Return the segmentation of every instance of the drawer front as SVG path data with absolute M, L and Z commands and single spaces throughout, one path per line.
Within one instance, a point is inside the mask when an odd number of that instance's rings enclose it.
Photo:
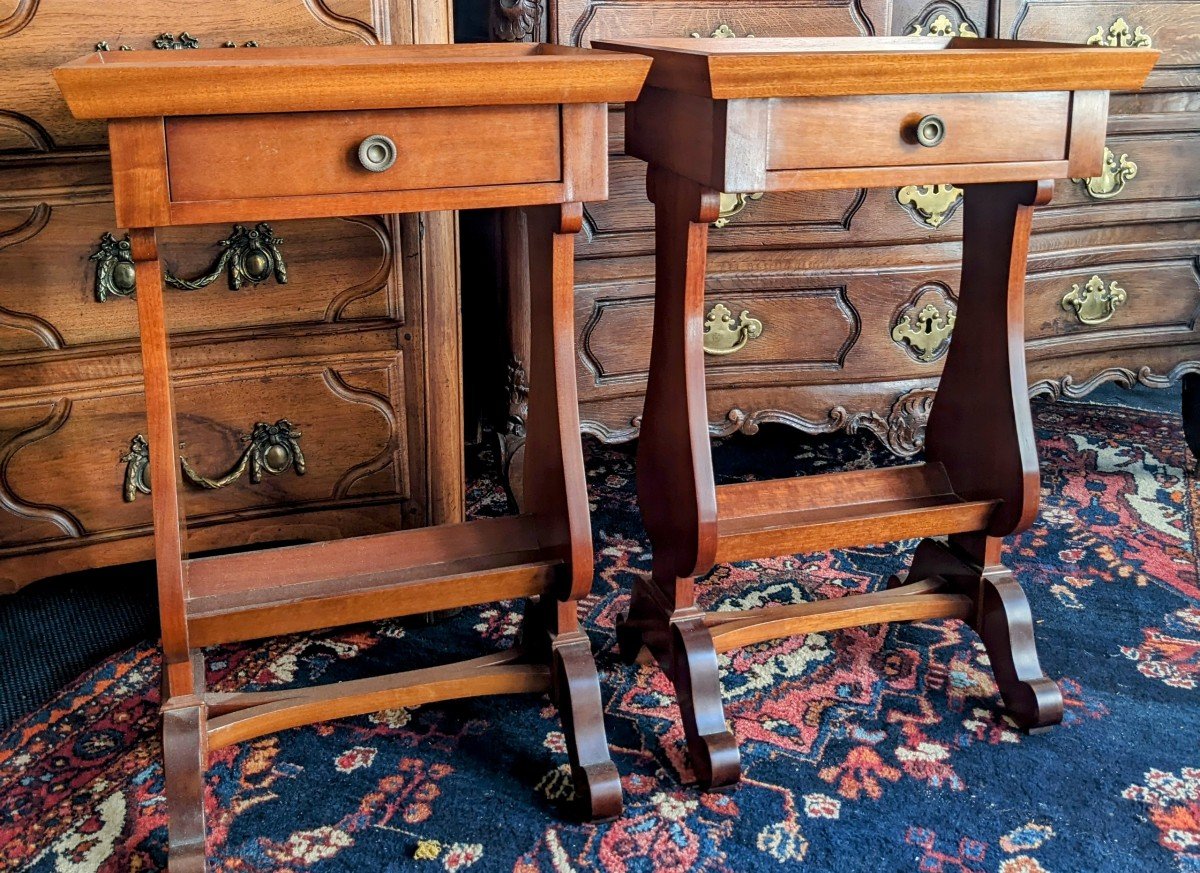
M 705 360 L 708 385 L 712 389 L 744 386 L 852 383 L 886 374 L 892 379 L 920 379 L 937 375 L 956 310 L 956 269 L 928 269 L 892 273 L 858 270 L 846 273 L 804 274 L 782 277 L 742 276 L 710 277 L 706 291 Z M 642 393 L 648 371 L 653 304 L 653 280 L 647 279 L 618 284 L 582 286 L 577 295 L 580 398 L 584 401 Z M 919 316 L 928 306 L 934 310 L 933 330 L 944 329 L 944 338 L 917 338 Z M 894 334 L 906 315 L 912 330 Z
M 51 69 L 106 44 L 114 52 L 126 46 L 138 51 L 185 49 L 190 46 L 214 48 L 232 43 L 241 51 L 249 41 L 264 46 L 361 44 L 381 42 L 375 23 L 376 4 L 368 0 L 339 0 L 334 14 L 326 4 L 295 0 L 276 0 L 268 6 L 252 0 L 223 0 L 219 3 L 185 4 L 156 0 L 134 3 L 98 3 L 93 0 L 57 0 L 53 3 L 0 0 L 0 80 L 6 84 L 0 98 L 0 151 L 105 144 L 106 136 L 103 122 L 72 119 L 51 77 Z M 179 28 L 164 34 L 164 27 Z
M 1032 352 L 1082 343 L 1112 348 L 1196 340 L 1196 316 L 1200 306 L 1200 266 L 1195 259 L 1199 252 L 1158 261 L 1123 262 L 1032 274 L 1027 281 L 1026 337 Z
M 681 5 L 669 2 L 615 0 L 570 0 L 558 3 L 556 42 L 587 47 L 594 40 L 646 37 L 722 36 L 727 37 L 834 36 L 859 36 L 886 31 L 886 5 L 878 0 L 832 0 L 828 3 L 810 2 L 728 2 L 711 6 L 704 4 Z
M 160 230 L 160 251 L 169 274 L 196 289 L 167 288 L 168 321 L 174 334 L 403 317 L 395 291 L 388 285 L 394 255 L 389 234 L 380 219 L 364 219 L 279 222 L 270 225 L 273 239 L 222 246 L 220 240 L 237 237 L 231 226 L 172 228 Z M 40 350 L 69 349 L 95 343 L 137 342 L 137 320 L 130 258 L 113 226 L 112 205 L 106 202 L 0 211 L 0 277 L 20 277 L 18 281 L 0 281 L 0 357 Z
M 177 381 L 176 398 L 182 455 L 187 459 L 189 471 L 182 489 L 189 524 L 201 524 L 334 506 L 343 503 L 409 497 L 402 357 L 389 354 L 354 360 L 246 368 L 240 372 L 183 372 Z M 0 509 L 0 550 L 39 542 L 76 544 L 147 533 L 151 517 L 146 471 L 145 416 L 140 384 L 129 379 L 118 385 L 96 384 L 51 398 L 0 406 L 0 487 L 7 509 Z
M 770 145 L 767 169 L 839 168 L 890 165 L 956 164 L 1063 160 L 1066 155 L 1070 96 L 1067 92 L 954 95 L 894 95 L 858 98 L 773 99 L 770 108 Z M 917 129 L 922 119 L 939 119 L 941 124 L 940 140 L 930 146 L 919 143 Z M 996 136 L 1001 126 L 1004 136 Z
M 1197 118 L 1197 130 L 1162 132 L 1110 132 L 1106 140 L 1106 163 L 1102 173 L 1092 178 L 1059 182 L 1053 202 L 1042 210 L 1048 224 L 1067 220 L 1085 224 L 1115 223 L 1141 218 L 1170 218 L 1189 213 L 1195 216 L 1200 198 L 1200 118 Z
M 1196 70 L 1200 65 L 1200 6 L 1192 0 L 1159 0 L 1155 2 L 1076 2 L 1072 0 L 1035 0 L 1035 2 L 1012 2 L 1002 4 L 999 35 L 1026 40 L 1058 41 L 1076 44 L 1098 44 L 1117 48 L 1134 45 L 1150 46 L 1163 52 L 1161 58 L 1145 84 L 1148 89 L 1177 86 L 1195 87 Z
M 554 181 L 561 178 L 560 129 L 558 106 L 498 107 L 307 113 L 282 116 L 200 117 L 167 120 L 166 133 L 171 198 L 175 202 L 219 200 L 232 196 L 259 197 L 355 193 Z M 387 136 L 394 145 L 394 164 L 379 173 L 365 168 L 359 161 L 360 145 L 371 136 Z

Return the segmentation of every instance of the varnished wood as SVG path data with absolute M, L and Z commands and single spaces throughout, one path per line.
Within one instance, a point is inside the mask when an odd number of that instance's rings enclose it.
M 451 112 L 439 109 L 407 109 L 231 116 L 202 116 L 167 120 L 166 133 L 171 199 L 182 202 L 223 200 L 231 192 L 251 194 L 256 198 L 466 187 L 557 181 L 563 177 L 559 109 L 556 105 L 464 107 Z M 386 135 L 398 145 L 395 164 L 383 172 L 364 172 L 357 159 L 358 145 L 370 135 Z M 476 163 L 479 153 L 488 151 L 493 161 Z M 510 133 L 498 141 L 493 132 L 506 129 Z M 311 172 L 295 172 L 298 166 Z
M 104 40 L 115 55 L 123 45 L 149 55 L 162 31 L 185 29 L 206 48 L 247 53 L 248 40 L 270 48 L 446 41 L 452 36 L 448 0 L 340 0 L 337 5 L 288 0 L 266 5 L 245 0 L 191 3 L 184 22 L 166 0 L 129 5 L 57 0 L 53 3 L 20 2 L 0 13 L 0 82 L 0 277 L 0 455 L 16 450 L 0 479 L 0 591 L 8 592 L 44 577 L 153 558 L 149 495 L 126 504 L 122 497 L 123 455 L 146 424 L 141 389 L 130 390 L 130 360 L 140 384 L 135 299 L 95 300 L 93 254 L 102 233 L 125 234 L 114 218 L 106 123 L 73 119 L 49 71 Z M 228 469 L 254 422 L 289 417 L 304 433 L 302 447 L 318 460 L 304 477 L 279 476 L 214 491 L 183 485 L 192 552 L 271 542 L 341 537 L 462 518 L 463 467 L 445 433 L 458 433 L 458 306 L 441 322 L 420 304 L 433 282 L 438 300 L 457 287 L 456 215 L 319 221 L 274 225 L 288 268 L 288 284 L 266 283 L 231 293 L 225 275 L 203 291 L 166 291 L 177 372 L 204 370 L 203 378 L 177 388 L 180 439 L 210 474 Z M 159 235 L 160 262 L 176 276 L 191 278 L 208 272 L 232 227 L 226 224 L 165 231 Z M 393 361 L 365 378 L 350 377 L 351 391 L 340 394 L 323 383 L 321 369 L 345 374 L 344 364 L 363 347 L 352 329 L 368 324 Z M 25 428 L 47 419 L 54 409 L 62 426 L 33 441 Z M 455 361 L 453 379 L 425 378 L 443 357 Z M 276 359 L 260 380 L 249 377 L 247 363 Z M 27 232 L 9 233 L 29 221 Z
M 855 95 L 1077 90 L 1107 89 L 1138 90 L 1160 53 L 1143 47 L 1114 54 L 1103 47 L 959 38 L 824 38 L 757 39 L 752 44 L 741 40 L 672 38 L 592 41 L 594 48 L 632 51 L 652 57 L 655 62 L 646 84 L 720 100 L 751 97 L 820 97 Z
M 184 613 L 186 590 L 185 518 L 178 495 L 180 475 L 174 451 L 159 451 L 151 454 L 149 465 L 150 476 L 157 485 L 152 495 L 155 536 L 155 558 L 166 686 L 170 695 L 192 695 L 195 691 L 190 663 L 190 643 Z M 174 400 L 169 367 L 169 345 L 162 289 L 162 268 L 159 259 L 155 230 L 138 228 L 130 232 L 131 251 L 141 292 L 137 299 L 149 438 L 154 445 L 172 447 L 178 444 Z M 142 202 L 147 190 L 135 186 L 129 196 Z
M 624 54 L 593 52 L 565 47 L 519 44 L 476 46 L 466 52 L 459 46 L 370 46 L 322 48 L 263 48 L 253 53 L 200 49 L 171 56 L 142 52 L 93 54 L 56 68 L 55 78 L 76 118 L 218 115 L 227 114 L 234 94 L 238 113 L 291 113 L 318 110 L 363 110 L 480 105 L 479 84 L 487 82 L 486 105 L 521 105 L 619 102 L 636 98 L 650 63 Z
M 1104 71 L 1102 54 L 1068 47 L 951 40 L 904 50 L 902 42 L 700 39 L 605 44 L 655 57 L 646 102 L 627 117 L 627 150 L 649 161 L 648 184 L 656 220 L 654 331 L 638 460 L 638 497 L 654 551 L 652 574 L 636 578 L 628 612 L 617 624 L 621 652 L 630 659 L 644 646 L 674 682 L 697 778 L 706 787 L 738 780 L 736 748 L 725 726 L 715 667 L 717 652 L 778 637 L 882 622 L 947 618 L 967 620 L 994 654 L 996 679 L 1006 704 L 1021 725 L 1036 729 L 1061 719 L 1061 695 L 1038 665 L 1027 601 L 999 558 L 1000 537 L 1026 528 L 1036 515 L 1039 482 L 1024 363 L 1024 282 L 1033 208 L 1049 202 L 1054 182 L 1038 180 L 1093 161 L 1103 148 L 1097 87 L 1119 87 L 1128 71 L 1123 62 Z M 967 185 L 958 317 L 925 443 L 926 464 L 714 487 L 709 451 L 703 352 L 707 226 L 713 191 L 736 178 L 767 191 L 950 179 Z M 947 534 L 953 546 L 921 546 L 906 586 L 829 601 L 707 615 L 695 605 L 695 580 L 716 562 Z M 925 105 L 932 114 L 945 105 L 947 142 L 942 152 L 905 141 Z M 906 64 L 937 57 L 930 77 L 946 94 L 905 85 Z M 1060 62 L 1071 53 L 1095 72 L 1081 101 L 1068 92 L 1081 82 Z M 997 145 L 993 115 L 1015 114 L 1024 134 Z M 685 128 L 703 138 L 682 144 L 664 120 Z M 772 104 L 765 125 L 745 103 Z M 841 51 L 845 71 L 826 70 L 827 56 Z M 943 61 L 960 60 L 952 86 Z M 966 41 L 984 48 L 958 53 Z M 1146 56 L 1137 85 L 1154 60 Z M 1023 55 L 1024 73 L 1009 65 Z M 994 70 L 1012 74 L 1004 86 Z M 949 567 L 938 548 L 956 557 Z
M 573 378 L 573 238 L 582 226 L 582 205 L 567 194 L 605 195 L 606 173 L 592 167 L 605 132 L 604 100 L 635 94 L 647 62 L 586 52 L 532 51 L 554 59 L 559 85 L 509 110 L 499 92 L 481 109 L 457 109 L 514 71 L 499 52 L 462 47 L 420 51 L 266 52 L 266 65 L 240 55 L 208 55 L 180 64 L 164 56 L 127 65 L 88 58 L 60 80 L 78 110 L 99 94 L 121 94 L 149 70 L 161 101 L 148 110 L 171 119 L 162 145 L 162 117 L 136 121 L 147 135 L 114 141 L 114 169 L 134 168 L 115 192 L 120 210 L 151 225 L 232 220 L 243 212 L 262 214 L 284 201 L 286 214 L 347 215 L 361 202 L 363 212 L 435 210 L 472 203 L 459 192 L 476 192 L 500 205 L 548 204 L 532 215 L 529 264 L 534 314 L 545 331 L 532 344 L 530 437 L 534 478 L 528 515 L 185 561 L 176 487 L 178 463 L 167 332 L 153 229 L 133 231 L 148 413 L 166 670 L 166 714 L 184 707 L 192 721 L 178 726 L 175 749 L 197 742 L 199 751 L 167 755 L 181 785 L 194 787 L 202 770 L 205 735 L 225 744 L 316 721 L 451 698 L 551 689 L 561 709 L 579 805 L 586 817 L 611 817 L 620 811 L 621 784 L 609 757 L 591 645 L 578 628 L 578 600 L 590 591 L 592 548 Z M 205 645 L 519 597 L 537 599 L 525 632 L 530 662 L 510 665 L 515 655 L 265 697 L 204 694 L 196 650 Z M 392 131 L 407 120 L 411 155 L 392 182 L 348 162 L 348 152 L 364 131 Z M 180 788 L 172 801 L 174 864 L 203 870 L 203 794 Z M 256 95 L 228 90 L 247 69 L 270 81 L 290 77 L 288 88 L 307 99 L 292 112 L 265 117 L 256 114 Z M 381 68 L 392 76 L 444 64 L 447 79 L 419 95 L 397 86 L 368 98 L 357 88 Z M 496 124 L 517 125 L 529 120 L 529 141 L 512 143 L 518 152 L 537 151 L 529 165 L 512 170 L 489 149 Z M 443 288 L 436 304 L 454 310 L 459 299 L 453 287 Z M 447 97 L 453 105 L 403 114 Z M 323 91 L 332 80 L 346 87 L 335 96 Z M 453 378 L 453 362 L 446 359 L 438 375 Z M 208 703 L 216 707 L 213 722 L 205 724 Z M 571 101 L 596 104 L 565 110 Z M 225 201 L 231 186 L 241 200 Z M 399 202 L 394 187 L 409 189 Z

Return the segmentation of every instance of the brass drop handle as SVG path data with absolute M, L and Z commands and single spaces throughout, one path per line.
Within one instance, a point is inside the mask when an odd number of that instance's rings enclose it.
M 732 311 L 722 303 L 717 303 L 708 313 L 703 324 L 703 350 L 706 355 L 720 356 L 731 355 L 741 350 L 750 340 L 759 338 L 763 331 L 763 321 L 751 316 L 748 310 L 743 309 L 738 316 L 734 317 Z
M 385 135 L 377 134 L 366 137 L 360 144 L 357 153 L 359 162 L 363 168 L 371 172 L 384 172 L 393 166 L 397 157 L 397 148 L 395 142 Z
M 183 477 L 193 485 L 209 490 L 221 489 L 237 481 L 248 471 L 251 483 L 258 484 L 265 473 L 278 476 L 291 468 L 298 476 L 307 473 L 306 461 L 298 442 L 302 434 L 287 420 L 281 419 L 272 425 L 265 422 L 256 422 L 251 433 L 240 438 L 248 445 L 228 471 L 216 477 L 207 477 L 197 472 L 183 455 L 178 456 Z M 129 451 L 121 456 L 121 461 L 126 464 L 123 492 L 124 502 L 133 502 L 139 493 L 146 494 L 152 493 L 149 473 L 149 443 L 142 434 L 137 434 L 131 441 Z
M 246 286 L 256 286 L 273 278 L 280 285 L 288 282 L 287 269 L 280 248 L 284 240 L 274 234 L 269 224 L 260 223 L 252 228 L 235 224 L 230 235 L 218 243 L 222 250 L 210 266 L 202 275 L 189 279 L 177 277 L 168 271 L 164 275 L 164 285 L 178 290 L 191 291 L 202 289 L 213 283 L 224 273 L 227 277 L 230 289 L 236 291 Z M 128 234 L 119 240 L 106 231 L 102 236 L 96 250 L 88 259 L 95 262 L 94 292 L 96 301 L 102 303 L 110 299 L 132 297 L 136 292 L 135 270 Z
M 917 122 L 914 131 L 917 142 L 922 146 L 931 148 L 937 146 L 943 141 L 946 131 L 946 124 L 938 115 L 926 115 Z

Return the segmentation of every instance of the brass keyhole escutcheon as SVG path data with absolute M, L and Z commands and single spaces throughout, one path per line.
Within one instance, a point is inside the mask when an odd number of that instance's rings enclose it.
M 393 166 L 397 157 L 397 147 L 392 139 L 384 135 L 373 135 L 364 139 L 358 149 L 358 159 L 363 168 L 372 172 L 383 172 Z
M 946 129 L 944 121 L 936 115 L 926 115 L 919 120 L 915 128 L 915 135 L 918 143 L 923 146 L 932 148 L 940 144 L 945 137 Z

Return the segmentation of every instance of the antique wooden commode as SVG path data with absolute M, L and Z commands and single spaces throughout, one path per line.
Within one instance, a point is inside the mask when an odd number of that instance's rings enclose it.
M 621 810 L 620 783 L 607 749 L 597 675 L 588 640 L 577 625 L 577 602 L 592 586 L 592 549 L 573 372 L 573 235 L 581 226 L 581 201 L 607 197 L 606 103 L 635 99 L 651 61 L 636 56 L 557 47 L 515 45 L 96 53 L 54 71 L 60 87 L 76 117 L 109 119 L 117 223 L 129 230 L 136 270 L 138 313 L 148 410 L 158 582 L 164 658 L 164 741 L 172 870 L 203 870 L 205 751 L 285 728 L 394 707 L 472 696 L 550 690 L 562 712 L 577 796 L 587 817 L 611 817 Z M 156 228 L 177 225 L 440 210 L 484 207 L 526 207 L 535 334 L 529 403 L 530 474 L 523 515 L 275 549 L 188 559 L 178 488 L 180 464 Z M 211 693 L 204 691 L 203 646 L 512 598 L 536 598 L 527 611 L 522 646 L 471 661 L 313 688 L 263 693 Z M 458 441 L 460 432 L 434 436 Z
M 1033 729 L 1058 723 L 1064 710 L 1060 691 L 1038 666 L 1028 602 L 1000 558 L 1001 538 L 1025 529 L 1037 515 L 1039 470 L 1027 396 L 1023 340 L 1023 294 L 1032 208 L 1050 201 L 1055 178 L 1095 176 L 1101 169 L 1109 90 L 1137 90 L 1158 57 L 1157 51 L 972 39 L 683 39 L 595 42 L 595 47 L 646 54 L 655 60 L 641 97 L 626 110 L 626 152 L 649 162 L 648 189 L 656 214 L 656 293 L 650 372 L 637 462 L 639 499 L 653 546 L 653 578 L 636 580 L 629 614 L 617 627 L 623 654 L 632 659 L 645 645 L 675 684 L 696 776 L 706 787 L 730 784 L 740 777 L 739 753 L 722 711 L 716 653 L 782 636 L 890 621 L 959 618 L 972 625 L 984 642 L 1005 704 L 1019 725 Z M 715 487 L 709 445 L 703 355 L 707 232 L 725 194 L 943 183 L 965 187 L 963 259 L 958 319 L 927 433 L 924 464 Z M 890 579 L 888 590 L 820 602 L 707 613 L 696 606 L 693 582 L 719 562 L 923 537 L 908 573 Z

